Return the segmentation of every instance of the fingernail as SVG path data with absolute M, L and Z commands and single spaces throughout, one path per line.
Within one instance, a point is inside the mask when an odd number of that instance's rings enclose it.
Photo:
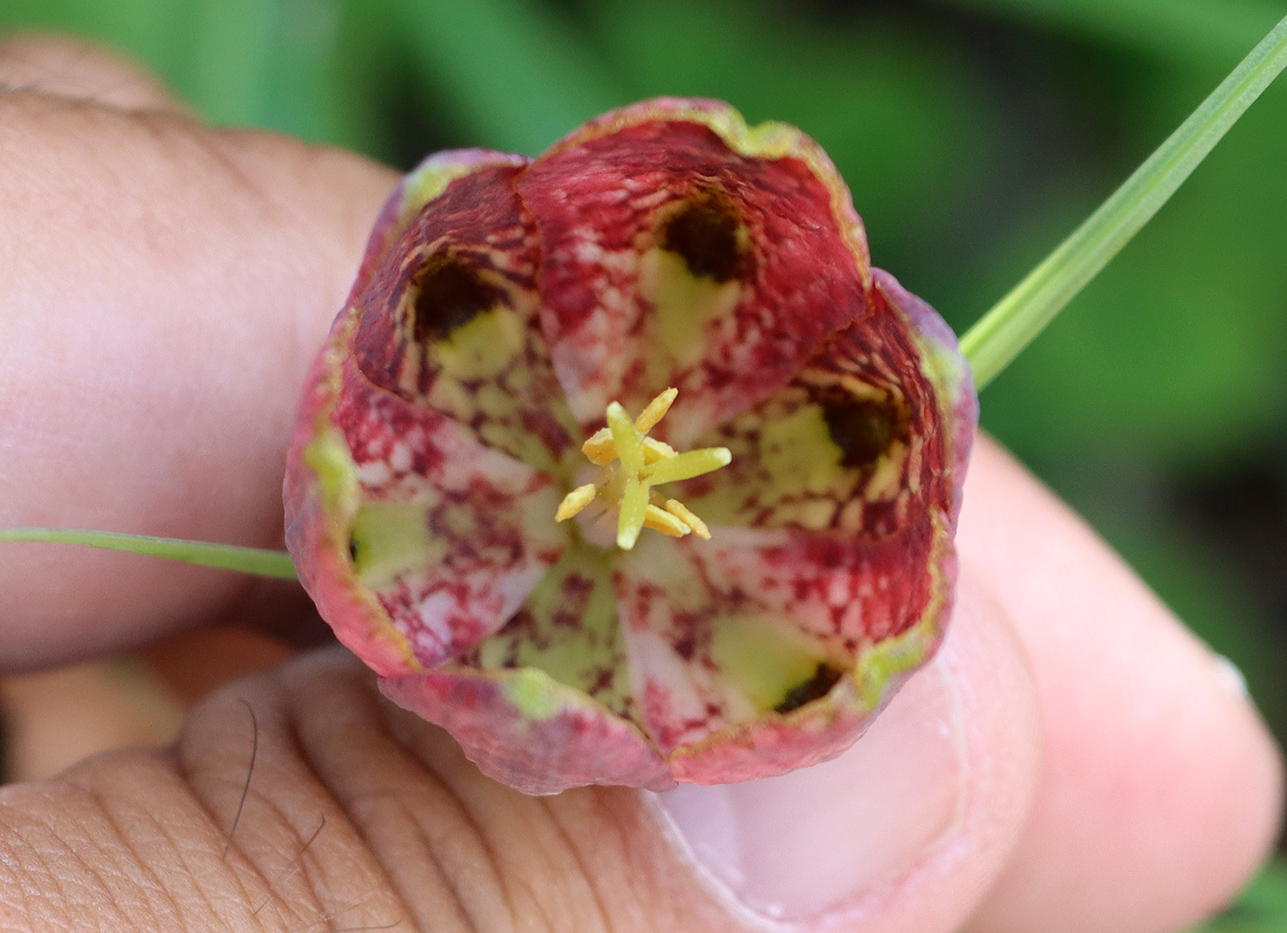
M 671 823 L 690 862 L 720 894 L 766 920 L 799 923 L 847 909 L 905 877 L 949 839 L 962 816 L 966 762 L 959 694 L 944 665 L 936 661 L 911 679 L 853 748 L 830 762 L 779 777 L 741 784 L 706 787 L 687 785 L 654 798 Z

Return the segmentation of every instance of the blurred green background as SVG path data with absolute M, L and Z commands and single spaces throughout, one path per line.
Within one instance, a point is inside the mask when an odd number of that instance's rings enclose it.
M 0 31 L 32 26 L 96 37 L 144 60 L 213 122 L 269 127 L 359 150 L 406 169 L 433 148 L 478 145 L 535 154 L 583 120 L 610 107 L 661 93 L 724 97 L 753 121 L 774 118 L 798 124 L 826 147 L 848 180 L 867 226 L 874 257 L 963 331 L 1102 200 L 1204 97 L 1285 11 L 1278 0 L 275 0 L 3 0 Z M 1280 738 L 1287 737 L 1287 196 L 1287 81 L 1278 81 L 1250 111 L 1161 214 L 983 396 L 983 423 L 1087 517 L 1202 637 L 1237 664 Z M 1272 869 L 1237 909 L 1211 927 L 1228 933 L 1287 929 L 1287 872 Z

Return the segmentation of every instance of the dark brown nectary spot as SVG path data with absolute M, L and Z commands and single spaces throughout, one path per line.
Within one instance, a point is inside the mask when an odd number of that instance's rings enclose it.
M 824 663 L 819 663 L 813 675 L 806 681 L 791 689 L 781 703 L 775 707 L 775 712 L 788 713 L 814 700 L 825 696 L 838 681 L 843 672 Z
M 845 398 L 834 401 L 825 401 L 822 405 L 823 415 L 832 439 L 842 452 L 841 464 L 846 467 L 862 469 L 873 466 L 894 441 L 906 439 L 908 429 L 907 416 L 901 406 L 886 400 L 857 400 Z
M 414 336 L 419 342 L 446 339 L 452 332 L 495 304 L 499 297 L 498 291 L 485 283 L 475 271 L 459 259 L 449 254 L 437 254 L 430 257 L 415 275 L 410 286 L 413 290 L 411 313 Z
M 736 209 L 726 196 L 716 192 L 707 191 L 696 194 L 663 224 L 660 239 L 661 248 L 676 253 L 683 258 L 690 272 L 696 276 L 707 276 L 718 282 L 726 282 L 735 275 L 742 258 L 738 243 L 739 218 Z

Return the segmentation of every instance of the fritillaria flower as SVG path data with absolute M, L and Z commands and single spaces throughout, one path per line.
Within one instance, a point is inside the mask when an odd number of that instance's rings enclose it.
M 956 568 L 952 538 L 976 409 L 969 375 L 950 331 L 931 309 L 870 264 L 864 232 L 844 184 L 821 149 L 796 129 L 776 122 L 749 128 L 727 104 L 662 98 L 610 113 L 584 126 L 535 160 L 476 149 L 433 155 L 400 185 L 378 221 L 356 283 L 306 384 L 287 474 L 288 543 L 300 576 L 339 638 L 377 672 L 385 695 L 449 731 L 485 773 L 532 794 L 597 782 L 666 789 L 678 782 L 721 783 L 777 774 L 834 756 L 852 744 L 900 683 L 935 652 L 950 611 Z

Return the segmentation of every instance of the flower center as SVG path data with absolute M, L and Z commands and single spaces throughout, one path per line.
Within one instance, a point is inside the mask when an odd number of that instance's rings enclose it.
M 590 461 L 603 469 L 604 481 L 598 485 L 591 483 L 576 488 L 563 499 L 556 513 L 556 521 L 561 522 L 576 515 L 593 502 L 601 502 L 605 509 L 619 509 L 617 543 L 621 549 L 631 550 L 643 528 L 648 527 L 674 537 L 681 537 L 693 533 L 704 539 L 710 539 L 710 531 L 703 521 L 677 499 L 667 498 L 654 490 L 654 486 L 693 478 L 728 465 L 731 461 L 730 450 L 722 447 L 701 449 L 679 453 L 668 445 L 648 436 L 648 432 L 665 416 L 678 394 L 678 389 L 669 388 L 652 400 L 633 421 L 619 403 L 614 401 L 606 409 L 607 425 L 583 443 L 582 451 Z

